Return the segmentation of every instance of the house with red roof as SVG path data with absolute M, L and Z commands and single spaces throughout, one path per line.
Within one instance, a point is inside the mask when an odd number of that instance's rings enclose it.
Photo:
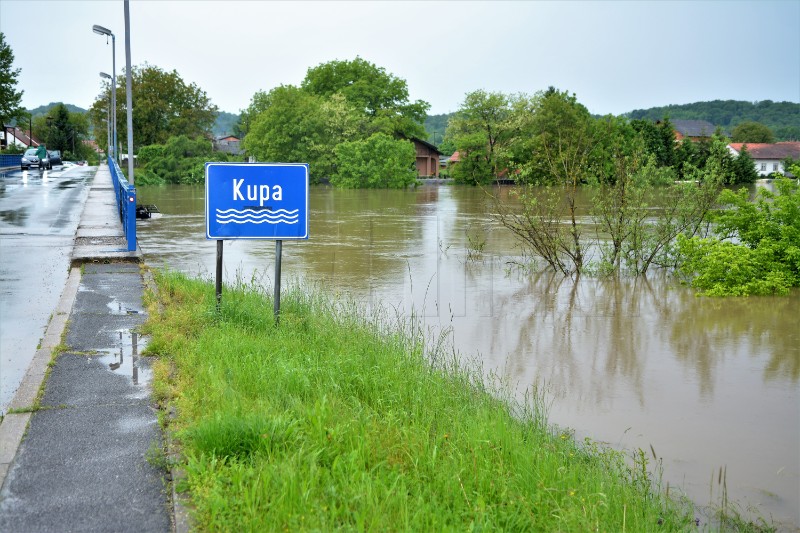
M 773 173 L 788 174 L 782 162 L 789 157 L 795 160 L 800 160 L 800 142 L 794 141 L 789 142 L 767 143 L 732 143 L 727 146 L 729 150 L 734 156 L 738 156 L 744 146 L 746 146 L 747 151 L 754 161 L 757 173 L 762 176 L 766 176 Z
M 40 141 L 35 138 L 31 138 L 24 130 L 16 126 L 4 125 L 2 133 L 0 137 L 0 145 L 4 149 L 8 146 L 14 145 L 20 148 L 35 147 L 39 147 Z

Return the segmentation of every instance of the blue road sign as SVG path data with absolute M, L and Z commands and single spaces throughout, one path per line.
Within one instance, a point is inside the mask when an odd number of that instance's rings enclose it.
M 308 239 L 308 210 L 309 172 L 307 164 L 277 163 L 205 163 L 206 239 Z

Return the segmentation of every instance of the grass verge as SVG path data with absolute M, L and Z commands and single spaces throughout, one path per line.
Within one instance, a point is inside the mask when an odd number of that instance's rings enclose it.
M 160 356 L 153 383 L 162 406 L 175 408 L 176 416 L 167 422 L 181 444 L 186 478 L 182 488 L 189 493 L 198 529 L 218 531 L 329 530 L 432 531 L 455 530 L 573 531 L 667 531 L 693 529 L 694 521 L 682 506 L 659 494 L 645 464 L 631 470 L 621 454 L 589 443 L 577 444 L 570 435 L 552 433 L 540 411 L 502 401 L 485 388 L 479 375 L 455 364 L 433 364 L 419 336 L 400 326 L 360 316 L 356 308 L 338 305 L 318 293 L 293 289 L 283 296 L 280 327 L 273 325 L 271 298 L 250 287 L 226 288 L 219 313 L 215 312 L 214 285 L 175 273 L 155 271 L 156 292 L 147 294 L 149 319 L 144 328 L 151 338 L 147 351 Z

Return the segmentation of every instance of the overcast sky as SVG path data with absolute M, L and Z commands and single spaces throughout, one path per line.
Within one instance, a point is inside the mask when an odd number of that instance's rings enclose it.
M 407 81 L 411 99 L 430 102 L 430 115 L 456 111 L 467 92 L 479 89 L 509 93 L 534 93 L 551 85 L 574 93 L 595 114 L 619 114 L 636 109 L 718 99 L 800 101 L 800 0 L 768 1 L 604 1 L 574 2 L 516 1 L 312 2 L 131 0 L 130 4 L 132 64 L 150 63 L 165 70 L 176 70 L 186 83 L 195 82 L 221 110 L 236 113 L 248 105 L 253 93 L 283 84 L 300 84 L 308 68 L 334 59 L 345 60 L 360 56 Z M 24 89 L 22 104 L 30 109 L 56 100 L 88 108 L 102 89 L 99 71 L 111 72 L 111 43 L 90 30 L 97 23 L 115 32 L 117 75 L 125 65 L 124 5 L 122 0 L 78 1 L 0 0 L 0 27 L 15 56 L 15 67 L 21 68 L 18 88 Z

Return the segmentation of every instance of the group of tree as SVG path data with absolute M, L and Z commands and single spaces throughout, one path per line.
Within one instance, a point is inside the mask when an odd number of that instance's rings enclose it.
M 779 197 L 766 192 L 756 208 L 749 205 L 745 192 L 723 196 L 723 203 L 735 209 L 718 211 L 718 199 L 725 185 L 748 180 L 755 169 L 746 151 L 735 159 L 727 148 L 727 138 L 716 135 L 701 143 L 686 141 L 676 145 L 673 129 L 668 120 L 657 123 L 611 116 L 596 118 L 569 93 L 551 88 L 532 97 L 478 91 L 468 94 L 460 111 L 451 119 L 448 134 L 462 156 L 452 172 L 457 181 L 484 185 L 489 177 L 504 175 L 514 178 L 516 201 L 511 203 L 496 198 L 495 213 L 500 222 L 512 232 L 534 260 L 567 276 L 589 272 L 646 274 L 652 267 L 664 267 L 685 273 L 692 283 L 712 294 L 752 294 L 781 293 L 800 283 L 800 250 L 796 244 L 800 235 L 800 196 L 789 180 L 781 181 Z M 719 274 L 727 263 L 737 269 L 720 282 Z
M 769 130 L 777 141 L 800 141 L 800 104 L 792 102 L 774 102 L 770 100 L 755 102 L 728 100 L 715 100 L 707 102 L 700 102 L 678 105 L 671 105 L 631 111 L 624 116 L 633 119 L 643 119 L 655 121 L 667 116 L 673 119 L 705 120 L 733 134 L 736 127 L 744 123 L 758 123 Z M 734 139 L 734 142 L 775 142 L 773 141 L 759 141 L 748 139 L 738 141 Z
M 184 135 L 190 138 L 210 138 L 211 129 L 215 122 L 218 109 L 211 102 L 207 94 L 194 83 L 186 83 L 175 70 L 166 71 L 156 66 L 147 63 L 132 67 L 131 77 L 132 81 L 131 90 L 134 104 L 132 113 L 134 150 L 138 151 L 139 147 L 166 143 L 170 138 Z M 116 80 L 116 121 L 118 142 L 124 152 L 127 145 L 126 77 L 123 72 Z M 89 115 L 96 132 L 105 132 L 111 108 L 111 86 L 107 83 L 90 108 Z M 105 150 L 107 144 L 105 136 L 97 135 L 98 145 Z
M 248 153 L 260 161 L 301 161 L 309 163 L 313 183 L 327 177 L 333 185 L 348 187 L 404 187 L 416 181 L 414 148 L 409 139 L 424 136 L 423 122 L 429 105 L 422 100 L 410 101 L 406 81 L 357 56 L 354 60 L 328 62 L 308 69 L 300 86 L 282 85 L 267 92 L 259 91 L 254 95 L 248 108 L 242 111 L 237 133 L 243 137 L 243 144 Z
M 63 160 L 92 160 L 95 156 L 92 148 L 82 141 L 90 138 L 90 127 L 87 115 L 81 111 L 72 112 L 64 103 L 57 103 L 41 110 L 41 114 L 37 114 L 33 119 L 32 123 L 34 136 L 44 142 L 48 150 L 60 150 Z
M 459 110 L 450 119 L 445 140 L 459 151 L 459 162 L 452 167 L 451 174 L 458 183 L 486 184 L 502 176 L 520 183 L 548 184 L 557 183 L 564 172 L 570 172 L 569 180 L 579 185 L 609 181 L 615 161 L 622 154 L 652 157 L 655 165 L 672 173 L 674 180 L 688 180 L 696 170 L 704 170 L 714 149 L 721 161 L 724 182 L 728 184 L 753 182 L 758 177 L 753 160 L 745 149 L 737 158 L 726 150 L 727 139 L 720 134 L 698 141 L 676 142 L 674 129 L 668 118 L 658 121 L 609 116 L 595 118 L 572 94 L 552 88 L 531 96 L 521 94 L 507 95 L 479 90 L 467 94 Z M 552 160 L 571 154 L 570 160 L 577 166 L 568 170 L 551 166 Z

